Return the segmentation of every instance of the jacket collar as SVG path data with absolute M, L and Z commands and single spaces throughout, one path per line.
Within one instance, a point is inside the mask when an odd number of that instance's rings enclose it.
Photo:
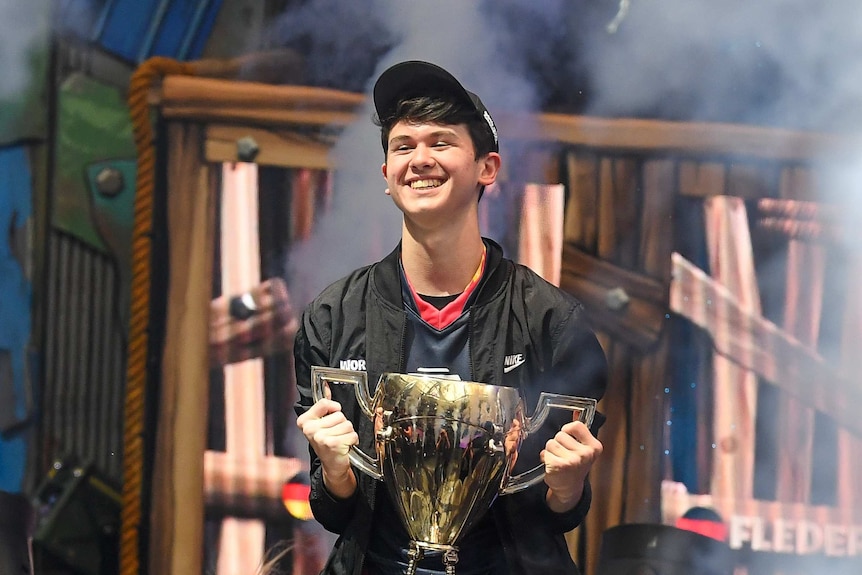
M 511 267 L 503 257 L 502 247 L 491 239 L 483 238 L 487 251 L 484 278 L 477 288 L 478 292 L 476 301 L 473 305 L 481 305 L 491 300 L 504 285 Z M 375 289 L 383 299 L 400 309 L 402 304 L 399 264 L 401 248 L 400 241 L 394 250 L 374 266 L 372 281 Z

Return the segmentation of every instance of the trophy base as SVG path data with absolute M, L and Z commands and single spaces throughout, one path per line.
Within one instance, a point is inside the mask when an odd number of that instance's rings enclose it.
M 444 555 L 442 557 L 446 575 L 455 575 L 455 565 L 458 561 L 458 548 L 454 546 L 427 543 L 415 541 L 411 541 L 408 553 L 408 565 L 404 575 L 415 575 L 418 563 L 424 556 L 425 550 L 441 551 Z

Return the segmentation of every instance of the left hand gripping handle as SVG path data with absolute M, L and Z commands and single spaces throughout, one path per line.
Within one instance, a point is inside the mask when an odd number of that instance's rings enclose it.
M 597 403 L 595 399 L 542 392 L 539 398 L 538 404 L 533 416 L 527 419 L 524 431 L 525 437 L 539 429 L 546 419 L 551 409 L 561 409 L 571 411 L 576 419 L 590 427 L 595 415 Z M 540 463 L 531 469 L 517 475 L 509 477 L 501 489 L 500 494 L 509 494 L 516 493 L 540 482 L 545 477 L 544 465 Z

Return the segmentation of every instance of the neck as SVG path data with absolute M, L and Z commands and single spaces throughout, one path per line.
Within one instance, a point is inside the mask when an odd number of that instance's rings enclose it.
M 471 280 L 479 265 L 483 254 L 484 247 L 478 227 L 463 229 L 458 234 L 450 230 L 420 235 L 410 231 L 405 224 L 402 236 L 402 265 L 413 286 L 419 294 L 433 296 L 441 296 L 461 293 Z

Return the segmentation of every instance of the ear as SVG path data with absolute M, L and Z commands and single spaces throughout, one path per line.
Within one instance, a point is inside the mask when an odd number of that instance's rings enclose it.
M 495 152 L 490 152 L 479 160 L 480 164 L 480 170 L 478 182 L 480 185 L 487 186 L 494 183 L 499 172 L 501 164 L 501 157 L 499 153 Z
M 383 163 L 381 167 L 381 172 L 384 178 L 384 181 L 387 177 L 387 164 Z M 388 185 L 383 192 L 387 195 L 391 195 L 390 192 Z

